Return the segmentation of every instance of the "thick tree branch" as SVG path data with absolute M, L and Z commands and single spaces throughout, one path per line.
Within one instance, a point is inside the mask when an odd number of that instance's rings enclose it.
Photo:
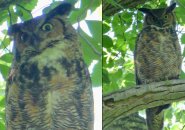
M 105 128 L 109 126 L 113 121 L 119 119 L 119 118 L 127 116 L 140 110 L 153 107 L 171 103 L 183 100 L 185 100 L 185 80 L 169 80 L 167 81 L 160 82 L 144 85 L 138 85 L 138 86 L 127 89 L 122 89 L 118 91 L 103 96 L 103 124 L 103 128 Z
M 110 2 L 109 0 L 104 0 L 103 3 L 103 15 L 108 16 L 112 16 L 116 13 L 126 8 L 136 8 L 136 6 L 144 4 L 145 2 L 152 1 L 150 0 L 118 0 L 114 2 Z

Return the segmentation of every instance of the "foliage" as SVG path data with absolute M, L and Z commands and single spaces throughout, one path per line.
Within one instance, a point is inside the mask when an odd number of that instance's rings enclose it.
M 143 19 L 143 14 L 136 9 L 141 7 L 152 8 L 158 8 L 167 6 L 166 0 L 159 0 L 147 2 L 143 5 L 139 5 L 134 9 L 124 9 L 113 16 L 109 17 L 103 15 L 103 93 L 106 94 L 112 92 L 121 88 L 127 88 L 125 87 L 135 86 L 135 80 L 133 56 L 133 50 L 134 52 L 136 38 L 142 27 Z M 179 130 L 185 124 L 185 120 L 180 117 L 184 111 L 182 111 L 182 106 L 184 102 L 176 103 L 172 105 L 173 107 L 166 111 L 165 126 L 165 130 L 174 129 L 181 124 Z M 179 35 L 179 40 L 182 46 L 183 54 L 183 58 L 185 55 L 185 49 L 183 48 L 185 43 L 185 37 L 183 27 L 185 24 L 185 13 L 184 15 L 185 7 L 185 0 L 178 0 L 178 5 L 175 10 L 175 14 L 177 18 L 178 26 L 177 31 Z M 182 70 L 181 78 L 185 78 L 185 74 Z M 176 119 L 173 123 L 171 120 L 173 116 Z M 176 104 L 177 106 L 181 105 L 181 107 L 177 109 L 175 108 Z M 109 0 L 110 2 L 114 0 Z
M 80 7 L 72 11 L 70 16 L 69 17 L 70 22 L 74 24 L 79 22 L 83 20 L 85 20 L 89 30 L 90 30 L 91 36 L 90 36 L 85 32 L 81 28 L 79 25 L 78 29 L 79 37 L 81 44 L 82 42 L 82 47 L 84 54 L 84 58 L 88 66 L 92 64 L 94 60 L 96 60 L 96 64 L 95 64 L 93 69 L 91 75 L 93 86 L 101 86 L 102 82 L 101 81 L 101 63 L 102 37 L 101 39 L 102 29 L 102 22 L 97 20 L 86 20 L 87 14 L 90 11 L 92 14 L 101 4 L 101 0 L 65 0 L 74 4 L 78 1 L 80 3 Z M 10 26 L 10 25 L 18 22 L 18 19 L 22 21 L 22 22 L 31 19 L 32 17 L 31 11 L 36 7 L 38 0 L 32 0 L 29 2 L 24 0 L 17 4 L 11 5 L 8 6 L 10 7 L 5 10 L 1 11 L 0 26 L 2 27 L 7 25 Z M 10 50 L 11 46 L 12 46 L 10 41 L 11 41 L 10 37 L 7 36 L 7 28 L 6 28 L 0 32 L 0 71 L 3 78 L 3 79 L 7 79 L 9 71 L 13 57 L 11 52 Z M 5 88 L 5 82 L 3 81 L 4 82 L 0 82 L 0 130 L 4 130 L 5 128 L 5 121 L 4 117 L 5 113 L 4 112 L 5 106 L 4 102 L 5 98 L 4 92 Z M 50 6 L 45 8 L 43 11 L 45 13 L 47 12 L 58 5 L 60 3 L 57 1 L 53 0 L 53 2 Z

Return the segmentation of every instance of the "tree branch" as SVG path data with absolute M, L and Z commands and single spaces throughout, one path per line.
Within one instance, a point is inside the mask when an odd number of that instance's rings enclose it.
M 144 109 L 172 103 L 173 102 L 182 101 L 180 100 L 185 100 L 185 80 L 170 80 L 166 81 L 160 82 L 144 85 L 138 85 L 138 86 L 126 89 L 122 89 L 120 90 L 103 96 L 103 124 L 103 128 L 108 128 L 106 127 L 110 126 L 113 121 L 137 112 L 140 110 Z
M 129 8 L 135 8 L 139 5 L 146 3 L 144 2 L 152 1 L 150 0 L 118 0 L 114 2 L 113 1 L 111 2 L 108 0 L 104 0 L 103 3 L 103 15 L 108 16 L 112 16 L 116 13 L 124 9 Z

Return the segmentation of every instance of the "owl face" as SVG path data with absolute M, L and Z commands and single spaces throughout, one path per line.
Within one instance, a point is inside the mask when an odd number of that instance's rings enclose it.
M 152 25 L 162 28 L 171 27 L 175 29 L 175 26 L 176 24 L 173 12 L 172 12 L 176 6 L 175 2 L 174 4 L 173 4 L 170 6 L 166 8 L 154 9 L 140 8 L 139 11 L 141 11 L 146 14 L 145 17 L 144 23 L 144 27 L 146 27 Z
M 15 56 L 15 60 L 19 62 L 21 61 L 23 57 L 27 59 L 38 54 L 42 53 L 43 50 L 47 48 L 51 48 L 57 44 L 61 44 L 60 40 L 61 41 L 68 40 L 76 40 L 76 33 L 72 26 L 68 23 L 67 18 L 66 18 L 70 11 L 72 7 L 71 4 L 67 3 L 62 3 L 62 4 L 47 14 L 40 16 L 30 20 L 23 23 L 17 24 L 11 26 L 8 31 L 9 35 L 13 36 L 14 42 L 14 48 L 13 52 Z

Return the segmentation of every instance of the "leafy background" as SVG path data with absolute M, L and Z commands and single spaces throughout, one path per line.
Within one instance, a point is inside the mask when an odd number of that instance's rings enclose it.
M 81 41 L 85 61 L 88 66 L 94 65 L 92 71 L 91 76 L 93 87 L 101 86 L 102 84 L 102 79 L 101 81 L 102 73 L 101 51 L 102 49 L 102 21 L 94 20 L 88 20 L 86 19 L 88 15 L 92 13 L 100 6 L 101 6 L 101 0 L 65 0 L 67 1 L 79 5 L 79 7 L 74 9 L 71 13 L 69 17 L 69 19 L 72 24 L 79 23 L 80 21 L 84 21 L 87 25 L 88 28 L 90 32 L 90 35 L 86 32 L 83 30 L 81 26 L 78 26 L 77 31 L 79 35 L 80 43 Z M 10 0 L 8 1 L 0 0 L 0 11 L 1 15 L 0 20 L 0 31 L 1 29 L 0 36 L 0 72 L 2 76 L 0 83 L 0 130 L 5 130 L 5 112 L 4 114 L 5 106 L 5 88 L 6 84 L 5 80 L 7 79 L 13 56 L 11 52 L 11 41 L 10 37 L 7 36 L 7 27 L 5 26 L 10 26 L 10 25 L 21 21 L 22 22 L 30 19 L 33 18 L 31 11 L 36 7 L 38 0 Z M 56 0 L 52 0 L 52 4 L 47 7 L 43 9 L 43 13 L 46 13 L 53 8 L 57 6 L 60 2 Z
M 138 4 L 136 7 L 132 8 L 127 7 L 127 8 L 121 6 L 121 4 L 117 4 L 121 1 L 110 0 L 105 2 L 107 2 L 109 6 L 113 6 L 115 9 L 110 10 L 108 11 L 104 10 L 104 7 L 109 7 L 103 2 L 103 94 L 107 94 L 122 88 L 133 87 L 135 86 L 135 79 L 134 68 L 133 53 L 135 46 L 135 42 L 138 34 L 142 28 L 143 20 L 143 14 L 136 9 L 143 7 L 148 8 L 156 8 L 165 7 L 171 2 L 176 2 L 178 5 L 175 10 L 175 14 L 177 19 L 178 24 L 177 27 L 177 31 L 181 45 L 182 49 L 183 59 L 185 55 L 184 43 L 185 45 L 185 33 L 184 35 L 185 27 L 185 0 L 176 0 L 172 1 L 168 0 L 145 0 L 144 4 Z M 173 103 L 171 107 L 165 112 L 165 130 L 180 130 L 185 129 L 185 102 L 180 102 L 176 103 Z M 181 78 L 185 78 L 185 73 L 184 60 L 183 62 L 182 69 Z M 111 16 L 112 11 L 117 9 L 115 8 L 123 8 L 117 13 Z M 139 113 L 143 116 L 145 116 L 143 111 Z

